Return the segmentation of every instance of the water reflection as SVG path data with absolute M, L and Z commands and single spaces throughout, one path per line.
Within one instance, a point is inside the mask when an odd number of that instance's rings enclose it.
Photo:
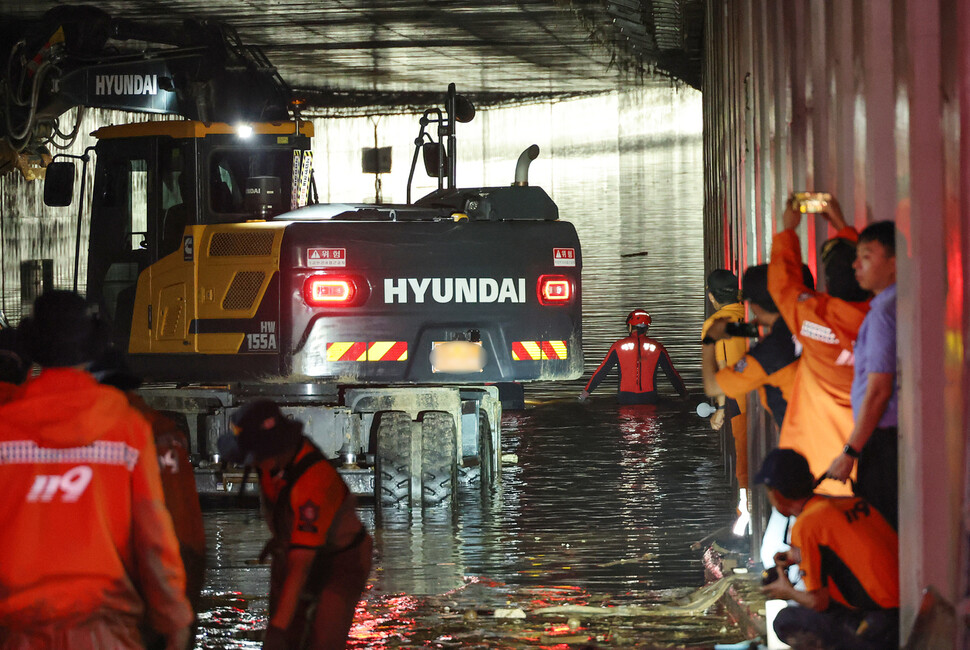
M 505 467 L 500 489 L 483 502 L 478 491 L 462 492 L 459 513 L 392 513 L 375 526 L 373 509 L 364 509 L 364 521 L 375 533 L 375 568 L 352 634 L 352 647 L 525 647 L 591 640 L 601 647 L 644 647 L 653 643 L 702 645 L 739 638 L 720 611 L 703 615 L 569 621 L 568 617 L 516 620 L 494 618 L 494 610 L 562 604 L 647 604 L 681 596 L 704 583 L 700 558 L 689 546 L 731 520 L 734 505 L 721 466 L 718 438 L 688 406 L 676 400 L 648 406 L 616 407 L 610 394 L 616 381 L 611 377 L 585 405 L 575 402 L 582 382 L 529 387 L 530 408 L 503 417 L 503 451 L 519 459 Z M 532 182 L 546 188 L 579 231 L 584 253 L 584 337 L 587 377 L 614 340 L 624 334 L 626 313 L 643 306 L 654 316 L 650 334 L 661 339 L 691 390 L 699 391 L 699 329 L 703 318 L 702 159 L 699 94 L 669 89 L 490 112 L 477 123 L 481 139 L 465 138 L 462 151 L 482 151 L 479 173 L 484 184 L 503 184 L 504 164 L 519 152 L 523 131 L 540 142 L 544 152 L 533 168 Z M 211 513 L 207 518 L 210 541 L 209 607 L 200 637 L 203 647 L 247 647 L 265 622 L 267 568 L 250 565 L 267 534 L 254 512 Z M 465 184 L 476 184 L 474 164 L 459 169 Z

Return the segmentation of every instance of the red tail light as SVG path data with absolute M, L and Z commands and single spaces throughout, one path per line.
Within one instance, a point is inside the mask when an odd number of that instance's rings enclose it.
M 574 292 L 574 285 L 572 280 L 565 276 L 557 275 L 544 275 L 539 277 L 537 285 L 537 292 L 540 305 L 559 305 L 567 303 L 572 299 Z
M 355 281 L 352 277 L 336 276 L 309 276 L 304 283 L 304 298 L 306 303 L 311 306 L 344 306 L 353 303 L 359 292 Z

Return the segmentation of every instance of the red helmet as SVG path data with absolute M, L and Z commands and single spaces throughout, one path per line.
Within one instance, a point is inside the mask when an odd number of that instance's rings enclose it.
M 651 317 L 647 311 L 643 309 L 636 309 L 629 314 L 626 321 L 629 326 L 636 327 L 642 327 L 649 326 L 652 321 Z

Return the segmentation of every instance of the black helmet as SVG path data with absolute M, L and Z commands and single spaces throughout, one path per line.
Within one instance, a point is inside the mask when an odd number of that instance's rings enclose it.
M 31 316 L 22 320 L 18 327 L 18 333 L 29 358 L 43 367 L 62 367 L 75 366 L 91 362 L 100 357 L 108 342 L 108 331 L 104 322 L 93 313 L 80 295 L 72 291 L 54 290 L 46 292 L 35 300 Z
M 231 426 L 238 452 L 238 458 L 226 458 L 245 464 L 253 464 L 280 454 L 296 446 L 302 436 L 302 424 L 285 416 L 274 401 L 266 399 L 261 399 L 249 403 L 236 410 L 231 417 Z M 224 454 L 229 450 L 221 450 Z

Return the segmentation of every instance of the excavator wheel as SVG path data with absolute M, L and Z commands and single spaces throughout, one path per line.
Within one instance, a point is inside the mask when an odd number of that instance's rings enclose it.
M 481 486 L 483 493 L 487 494 L 491 492 L 495 486 L 495 466 L 492 433 L 491 426 L 487 415 L 484 410 L 479 410 L 479 461 Z
M 399 411 L 386 411 L 379 414 L 380 420 L 377 428 L 376 463 L 376 483 L 375 490 L 380 508 L 409 507 L 411 480 L 410 475 L 411 453 L 411 420 L 407 413 Z
M 424 413 L 421 421 L 422 443 L 422 506 L 427 507 L 450 506 L 455 495 L 457 467 L 456 459 L 457 451 L 457 442 L 454 419 L 448 412 L 430 411 Z

